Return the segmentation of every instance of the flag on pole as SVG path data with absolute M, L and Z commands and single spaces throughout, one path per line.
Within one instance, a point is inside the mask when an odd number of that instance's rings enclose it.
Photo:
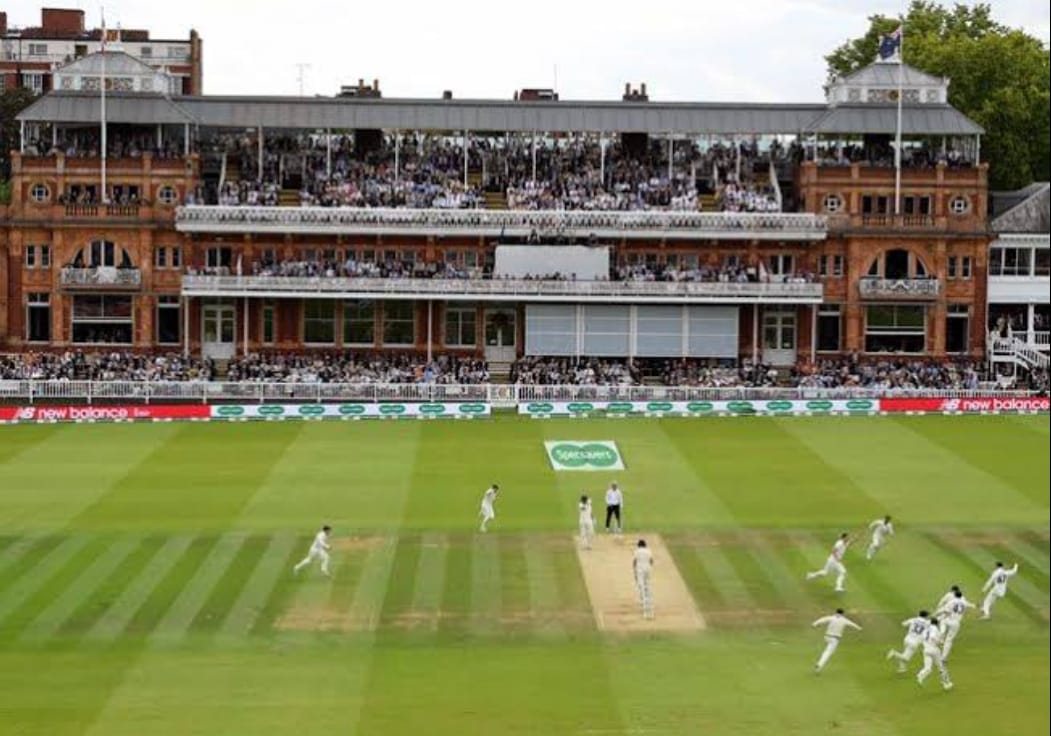
M 900 26 L 889 34 L 881 36 L 878 54 L 878 60 L 883 62 L 894 61 L 901 61 L 902 34 L 902 27 Z

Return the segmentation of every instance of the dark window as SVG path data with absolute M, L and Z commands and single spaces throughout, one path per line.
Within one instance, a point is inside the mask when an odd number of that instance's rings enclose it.
M 166 295 L 158 297 L 157 314 L 157 343 L 162 344 L 178 344 L 181 339 L 181 310 L 178 296 Z
M 303 339 L 305 343 L 324 344 L 332 344 L 335 340 L 335 302 L 321 299 L 311 299 L 304 302 L 304 316 Z
M 51 338 L 50 330 L 51 318 L 49 295 L 45 293 L 30 293 L 27 298 L 27 340 L 31 342 L 49 342 Z
M 164 246 L 160 246 L 155 249 L 155 268 L 160 269 L 167 269 L 167 248 Z
M 817 350 L 823 352 L 837 352 L 841 350 L 841 327 L 842 319 L 839 305 L 821 305 L 818 313 L 817 336 Z
M 262 308 L 262 342 L 269 345 L 275 343 L 275 305 L 269 302 L 265 302 Z
M 383 345 L 413 345 L 415 340 L 415 324 L 414 303 L 410 301 L 386 301 L 383 306 Z
M 951 280 L 957 278 L 957 256 L 949 256 L 947 260 L 947 278 Z
M 969 308 L 965 305 L 949 305 L 946 319 L 946 339 L 945 350 L 949 353 L 964 353 L 968 351 L 969 344 Z
M 474 347 L 477 341 L 476 328 L 476 309 L 469 305 L 457 305 L 451 303 L 446 307 L 445 320 L 445 345 L 457 347 Z
M 886 252 L 884 256 L 884 278 L 889 279 L 905 279 L 910 277 L 909 268 L 909 255 L 908 251 L 901 249 L 894 249 Z
M 360 300 L 358 301 L 346 301 L 343 305 L 343 341 L 345 345 L 365 345 L 372 346 L 375 342 L 375 302 Z

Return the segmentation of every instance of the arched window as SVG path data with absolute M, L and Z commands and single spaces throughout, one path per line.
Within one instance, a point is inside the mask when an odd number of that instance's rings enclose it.
M 126 249 L 118 247 L 111 241 L 105 240 L 95 240 L 90 243 L 88 247 L 78 251 L 71 265 L 76 268 L 96 268 L 101 267 L 134 268 L 132 260 Z
M 928 271 L 922 259 L 912 252 L 902 248 L 893 248 L 885 251 L 873 260 L 867 272 L 867 277 L 898 280 L 928 277 Z

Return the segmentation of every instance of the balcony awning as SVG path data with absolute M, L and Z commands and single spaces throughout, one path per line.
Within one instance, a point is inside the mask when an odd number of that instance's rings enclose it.
M 150 95 L 110 94 L 106 100 L 108 123 L 144 125 L 171 124 L 193 124 L 197 122 L 187 110 L 162 95 Z M 17 115 L 19 121 L 67 124 L 99 124 L 101 117 L 100 95 L 91 93 L 52 93 L 41 97 Z

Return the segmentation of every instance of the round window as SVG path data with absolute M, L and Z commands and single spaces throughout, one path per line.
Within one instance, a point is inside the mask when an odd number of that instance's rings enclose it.
M 970 199 L 964 196 L 955 196 L 950 199 L 949 205 L 949 209 L 952 214 L 959 215 L 965 214 L 970 211 L 971 205 Z
M 29 194 L 31 200 L 36 203 L 43 203 L 49 201 L 50 197 L 50 190 L 44 183 L 35 183 L 30 187 Z
M 166 185 L 159 188 L 157 197 L 159 202 L 165 205 L 172 205 L 177 202 L 178 196 L 174 187 Z
M 834 213 L 841 211 L 843 207 L 843 200 L 838 194 L 827 194 L 823 201 L 823 208 L 825 212 Z

